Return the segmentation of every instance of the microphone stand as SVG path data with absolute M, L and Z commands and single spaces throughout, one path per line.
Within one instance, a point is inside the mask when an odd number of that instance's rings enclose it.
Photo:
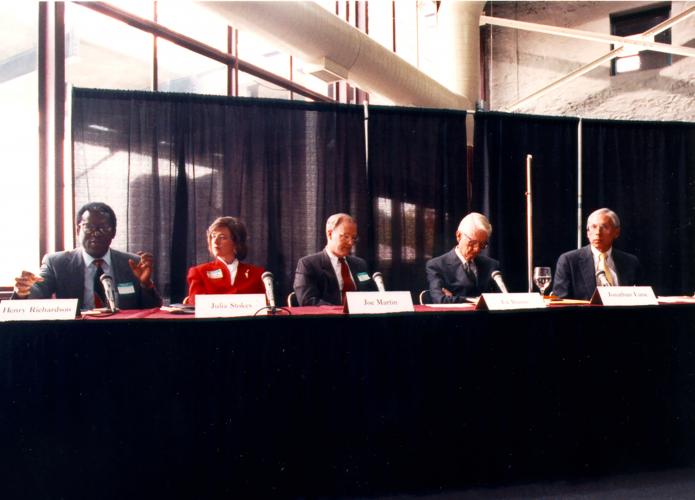
M 286 313 L 286 315 L 293 315 L 289 308 L 282 307 L 278 307 L 274 305 L 269 305 L 261 308 L 253 314 L 255 316 L 259 315 L 263 311 L 267 311 L 267 315 L 272 316 L 276 316 L 284 315 L 282 312 Z

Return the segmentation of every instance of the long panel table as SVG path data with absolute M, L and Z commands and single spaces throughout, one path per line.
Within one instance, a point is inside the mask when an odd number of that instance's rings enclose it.
M 125 312 L 104 320 L 0 323 L 0 490 L 1 498 L 212 498 L 343 495 L 349 496 L 436 491 L 482 484 L 577 477 L 633 471 L 691 463 L 695 457 L 695 305 L 630 308 L 570 307 L 508 312 L 439 311 L 418 307 L 416 313 L 349 317 L 334 309 L 295 310 L 292 316 L 211 320 L 184 319 L 153 311 Z

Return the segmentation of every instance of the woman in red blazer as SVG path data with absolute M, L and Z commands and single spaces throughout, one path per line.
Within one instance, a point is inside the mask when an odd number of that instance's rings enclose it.
M 261 276 L 265 270 L 261 267 L 239 262 L 247 256 L 247 248 L 246 244 L 247 234 L 245 226 L 240 220 L 230 216 L 217 218 L 210 226 L 207 231 L 208 248 L 215 260 L 189 269 L 187 279 L 189 286 L 188 296 L 184 302 L 195 305 L 195 295 L 200 294 L 242 294 L 265 293 L 265 288 Z

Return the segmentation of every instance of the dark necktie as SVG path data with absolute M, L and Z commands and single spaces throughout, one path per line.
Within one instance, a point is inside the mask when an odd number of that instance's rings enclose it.
M 341 273 L 341 277 L 343 282 L 342 295 L 342 302 L 345 304 L 346 292 L 355 291 L 356 289 L 355 283 L 353 281 L 347 264 L 344 257 L 338 259 L 340 263 Z
M 104 304 L 106 304 L 106 298 L 104 288 L 101 282 L 100 278 L 104 273 L 102 266 L 103 262 L 104 264 L 104 259 L 95 259 L 93 262 L 96 268 L 94 276 L 93 286 L 94 294 L 94 300 L 95 308 L 99 308 L 104 307 Z
M 467 262 L 464 262 L 464 270 L 466 274 L 466 275 L 475 288 L 477 288 L 477 279 L 469 261 L 465 261 Z

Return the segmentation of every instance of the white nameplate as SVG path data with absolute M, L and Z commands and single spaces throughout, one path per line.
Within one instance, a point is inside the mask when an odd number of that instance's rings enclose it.
M 389 291 L 385 292 L 346 292 L 346 312 L 353 314 L 377 314 L 403 312 L 413 312 L 414 309 L 410 292 L 406 291 Z
M 266 306 L 266 298 L 265 294 L 213 294 L 209 295 L 195 295 L 195 318 L 210 318 L 252 316 L 258 312 L 258 315 L 266 315 L 267 311 L 259 311 Z
M 0 321 L 25 321 L 48 320 L 75 320 L 77 313 L 77 307 L 78 299 L 20 299 L 16 300 L 5 300 L 0 302 Z
M 658 301 L 651 286 L 617 286 L 615 287 L 597 287 L 590 301 L 591 304 L 602 304 L 605 306 L 633 306 L 658 305 Z
M 476 310 L 489 310 L 493 311 L 500 310 L 535 309 L 545 308 L 546 305 L 542 296 L 538 293 L 483 293 L 478 301 L 476 305 Z

